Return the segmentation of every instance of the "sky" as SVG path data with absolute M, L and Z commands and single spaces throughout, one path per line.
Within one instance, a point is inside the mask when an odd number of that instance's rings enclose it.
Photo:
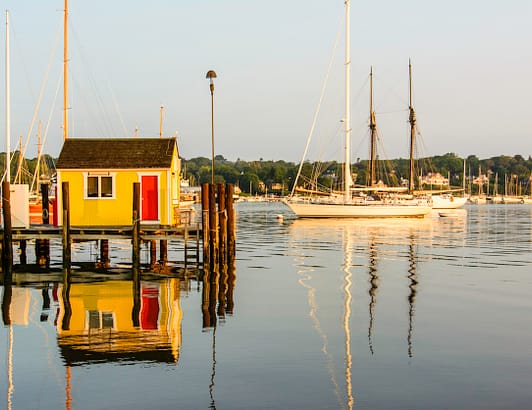
M 163 136 L 176 136 L 182 158 L 211 157 L 211 128 L 214 124 L 214 153 L 230 160 L 280 160 L 299 162 L 312 129 L 312 139 L 306 159 L 343 160 L 344 77 L 344 0 L 153 0 L 149 2 L 138 0 L 69 0 L 69 137 L 159 137 L 161 120 Z M 408 60 L 413 62 L 413 101 L 419 128 L 418 155 L 442 155 L 451 152 L 461 156 L 476 155 L 481 159 L 501 155 L 532 156 L 532 1 L 528 0 L 402 0 L 351 0 L 351 159 L 368 158 L 369 74 L 371 66 L 374 73 L 374 100 L 380 139 L 379 155 L 390 159 L 408 156 Z M 38 133 L 44 142 L 43 151 L 57 157 L 63 141 L 62 129 L 63 0 L 5 0 L 2 5 L 9 11 L 10 123 L 11 147 L 17 147 L 21 135 L 27 158 L 36 156 Z M 1 82 L 0 151 L 6 150 L 6 81 Z M 214 120 L 211 124 L 211 98 L 206 74 L 215 69 Z M 5 51 L 0 76 L 5 79 Z M 3 24 L 2 44 L 7 38 Z

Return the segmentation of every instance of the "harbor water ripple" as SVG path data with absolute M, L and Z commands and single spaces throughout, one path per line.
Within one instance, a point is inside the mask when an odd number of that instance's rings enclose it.
M 3 324 L 0 328 L 0 408 L 11 409 L 423 409 L 528 409 L 532 400 L 532 207 L 528 205 L 472 205 L 441 216 L 435 211 L 424 219 L 347 220 L 297 220 L 281 202 L 237 202 L 237 256 L 234 265 L 202 282 L 203 273 L 195 268 L 152 271 L 145 265 L 140 282 L 132 280 L 129 242 L 110 242 L 111 268 L 91 274 L 85 268 L 99 257 L 95 243 L 76 243 L 73 250 L 74 276 L 68 286 L 55 271 L 30 274 L 16 270 L 11 288 L 2 287 Z M 51 266 L 60 266 L 61 243 L 54 243 Z M 179 244 L 169 244 L 169 260 L 179 260 Z M 147 247 L 142 256 L 145 261 L 149 258 Z M 34 257 L 28 244 L 28 260 Z

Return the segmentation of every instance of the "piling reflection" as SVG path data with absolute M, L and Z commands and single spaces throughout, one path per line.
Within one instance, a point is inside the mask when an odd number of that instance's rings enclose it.
M 234 312 L 234 289 L 236 281 L 236 268 L 234 258 L 229 258 L 225 264 L 212 267 L 204 270 L 202 281 L 203 286 L 202 293 L 202 306 L 201 306 L 203 321 L 203 329 L 216 328 L 218 320 L 224 321 L 227 315 L 232 315 Z
M 216 402 L 214 396 L 216 369 L 216 332 L 218 320 L 225 321 L 226 314 L 232 315 L 234 308 L 234 287 L 236 282 L 235 265 L 234 257 L 229 257 L 222 263 L 208 266 L 203 273 L 202 305 L 201 306 L 204 331 L 210 331 L 212 336 L 211 345 L 211 375 L 208 388 L 210 401 L 209 406 L 210 409 L 216 409 Z

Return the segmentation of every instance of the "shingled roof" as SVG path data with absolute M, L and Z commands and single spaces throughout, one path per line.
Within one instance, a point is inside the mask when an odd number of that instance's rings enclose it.
M 56 165 L 56 169 L 121 169 L 144 168 L 169 168 L 171 165 L 173 150 L 177 143 L 175 138 L 116 138 L 112 139 L 90 138 L 69 138 L 64 143 Z

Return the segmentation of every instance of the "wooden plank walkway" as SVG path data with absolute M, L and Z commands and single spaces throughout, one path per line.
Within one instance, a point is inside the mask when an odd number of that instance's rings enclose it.
M 83 241 L 87 241 L 105 239 L 132 239 L 133 235 L 133 226 L 91 226 L 89 227 L 70 227 L 69 231 L 71 236 L 72 240 Z M 202 238 L 202 233 L 201 224 L 177 226 L 179 227 L 141 226 L 139 232 L 141 240 L 171 240 L 183 237 L 195 237 Z M 62 239 L 63 232 L 62 227 L 58 227 L 51 225 L 32 225 L 28 228 L 12 228 L 12 237 L 13 241 L 40 239 Z M 4 230 L 0 228 L 0 238 L 3 238 Z

